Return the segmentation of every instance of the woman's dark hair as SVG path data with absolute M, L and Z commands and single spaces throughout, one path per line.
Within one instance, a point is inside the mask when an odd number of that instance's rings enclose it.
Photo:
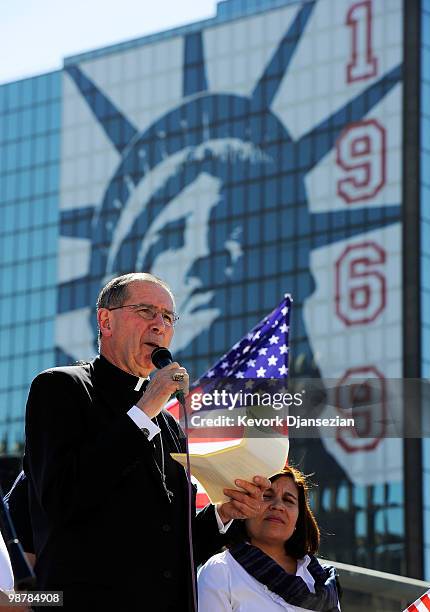
M 309 497 L 308 493 L 309 487 L 308 481 L 306 476 L 296 468 L 288 466 L 281 471 L 268 478 L 272 483 L 282 477 L 287 477 L 292 479 L 296 486 L 298 491 L 298 517 L 295 530 L 292 535 L 284 544 L 285 550 L 288 555 L 298 559 L 303 557 L 307 554 L 314 554 L 318 551 L 320 540 L 320 531 L 315 518 L 309 504 Z M 245 541 L 248 537 L 245 520 L 236 520 L 226 533 L 229 540 L 229 546 Z

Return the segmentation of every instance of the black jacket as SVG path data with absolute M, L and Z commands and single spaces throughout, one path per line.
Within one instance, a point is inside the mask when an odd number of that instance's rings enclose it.
M 134 391 L 137 378 L 119 369 L 101 356 L 91 363 L 48 370 L 38 375 L 32 383 L 27 404 L 24 468 L 28 478 L 30 509 L 37 562 L 35 568 L 39 589 L 64 589 L 66 610 L 68 596 L 76 609 L 85 610 L 85 602 L 97 596 L 97 609 L 117 598 L 122 610 L 189 610 L 191 575 L 188 550 L 187 511 L 187 484 L 185 470 L 168 455 L 184 447 L 183 433 L 175 419 L 165 411 L 158 420 L 162 431 L 168 488 L 174 492 L 174 501 L 169 503 L 154 459 L 161 463 L 159 440 L 149 441 L 126 413 L 143 393 Z M 220 549 L 222 543 L 212 506 L 208 506 L 193 521 L 195 564 L 199 564 Z

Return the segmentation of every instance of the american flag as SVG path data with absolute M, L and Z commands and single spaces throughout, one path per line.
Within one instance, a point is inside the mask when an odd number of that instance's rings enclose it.
M 200 393 L 208 389 L 207 382 L 228 378 L 240 380 L 241 379 L 286 379 L 288 375 L 289 335 L 289 328 L 292 299 L 287 293 L 279 305 L 226 353 L 204 374 L 191 385 L 189 394 L 187 398 L 187 406 L 190 406 L 192 393 Z M 190 440 L 190 452 L 210 452 L 224 443 L 226 439 L 204 437 L 204 444 L 196 444 L 196 438 Z M 197 496 L 197 507 L 202 508 L 209 500 L 199 486 L 199 492 Z M 167 409 L 179 419 L 179 403 L 175 400 L 167 405 Z
M 277 308 L 260 322 L 243 338 L 232 347 L 229 352 L 223 355 L 200 379 L 233 377 L 237 379 L 246 378 L 250 379 L 259 378 L 267 379 L 272 378 L 286 378 L 288 374 L 288 345 L 290 313 L 292 300 L 291 296 L 287 294 Z
M 402 612 L 426 612 L 430 611 L 430 589 L 407 608 Z

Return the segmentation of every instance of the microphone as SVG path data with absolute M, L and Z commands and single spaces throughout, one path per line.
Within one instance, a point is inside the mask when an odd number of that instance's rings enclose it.
M 153 363 L 157 369 L 161 369 L 173 363 L 173 359 L 171 353 L 167 348 L 163 347 L 156 347 L 151 354 L 151 359 Z
M 165 347 L 156 347 L 151 354 L 151 359 L 153 363 L 157 369 L 161 369 L 173 363 L 172 353 Z M 178 390 L 175 395 L 179 402 L 184 406 L 185 400 L 183 392 L 184 391 Z

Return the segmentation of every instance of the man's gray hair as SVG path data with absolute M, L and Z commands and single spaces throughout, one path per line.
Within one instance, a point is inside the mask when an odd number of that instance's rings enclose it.
M 137 272 L 122 275 L 112 279 L 102 288 L 98 296 L 96 305 L 97 309 L 104 308 L 114 308 L 123 305 L 128 296 L 128 285 L 133 282 L 138 281 L 145 281 L 160 285 L 170 294 L 173 304 L 175 304 L 174 296 L 169 286 L 159 278 L 149 273 Z M 99 351 L 102 336 L 100 328 L 98 329 L 98 339 Z
M 131 272 L 114 278 L 107 283 L 100 292 L 97 301 L 97 311 L 100 308 L 115 308 L 124 304 L 128 296 L 128 285 L 137 281 L 144 281 L 158 285 L 167 291 L 172 299 L 173 304 L 175 304 L 175 298 L 169 285 L 156 276 L 147 272 Z M 99 327 L 98 339 L 99 349 L 102 335 Z
M 149 273 L 139 272 L 135 272 L 133 273 L 128 273 L 112 279 L 103 287 L 99 294 L 97 301 L 97 309 L 104 308 L 114 308 L 123 305 L 128 296 L 128 285 L 133 282 L 140 281 L 152 282 L 161 286 L 169 293 L 174 304 L 174 296 L 169 286 L 159 278 Z

